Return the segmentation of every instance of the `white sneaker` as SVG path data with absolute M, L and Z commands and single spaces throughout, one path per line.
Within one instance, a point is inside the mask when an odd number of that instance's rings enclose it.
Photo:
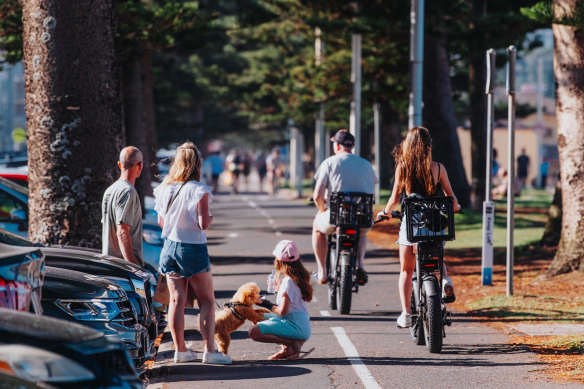
M 195 361 L 197 358 L 197 353 L 189 349 L 186 350 L 188 351 L 183 352 L 175 351 L 174 358 L 174 362 L 177 363 L 181 363 Z
M 442 280 L 442 297 L 444 302 L 447 303 L 451 303 L 455 301 L 456 297 L 454 291 L 453 284 L 451 280 L 448 276 L 444 276 Z
M 232 359 L 227 355 L 220 352 L 210 353 L 209 353 L 205 351 L 202 360 L 203 363 L 212 364 L 221 364 L 223 365 L 232 364 Z
M 398 317 L 397 322 L 397 327 L 402 328 L 407 328 L 412 326 L 412 322 L 411 315 L 409 314 L 403 313 Z

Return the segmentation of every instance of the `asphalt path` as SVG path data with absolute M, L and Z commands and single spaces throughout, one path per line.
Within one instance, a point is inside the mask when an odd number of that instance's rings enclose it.
M 312 336 L 304 346 L 304 351 L 314 347 L 314 351 L 304 359 L 293 361 L 270 361 L 266 358 L 279 349 L 277 345 L 258 343 L 249 339 L 247 332 L 252 323 L 247 323 L 233 333 L 229 353 L 235 362 L 230 366 L 203 365 L 199 362 L 174 364 L 171 337 L 166 333 L 155 364 L 151 371 L 149 388 L 364 388 L 456 388 L 573 387 L 549 381 L 541 371 L 543 364 L 525 347 L 514 347 L 508 343 L 509 337 L 455 312 L 452 326 L 446 328 L 443 351 L 439 354 L 430 354 L 425 347 L 414 345 L 408 330 L 396 328 L 395 321 L 401 310 L 397 290 L 399 262 L 395 252 L 369 246 L 366 260 L 369 283 L 354 294 L 351 315 L 342 315 L 328 308 L 326 287 L 315 284 L 314 300 L 308 304 L 312 327 Z M 297 242 L 304 264 L 311 272 L 317 270 L 311 247 L 311 222 L 316 210 L 302 202 L 251 192 L 234 195 L 222 194 L 215 196 L 212 206 L 214 221 L 208 233 L 208 244 L 211 257 L 216 300 L 220 304 L 229 300 L 239 285 L 254 281 L 265 291 L 267 277 L 273 267 L 272 249 L 280 239 L 290 239 Z M 186 337 L 195 341 L 194 349 L 200 352 L 202 347 L 194 315 L 188 315 Z

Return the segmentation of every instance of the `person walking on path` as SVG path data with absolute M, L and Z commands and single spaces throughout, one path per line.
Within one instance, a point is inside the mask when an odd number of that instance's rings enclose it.
M 273 252 L 276 271 L 276 279 L 278 292 L 276 305 L 267 300 L 263 300 L 259 305 L 268 309 L 274 313 L 264 313 L 264 318 L 269 319 L 258 323 L 249 330 L 249 337 L 258 342 L 282 344 L 281 350 L 269 357 L 270 360 L 281 359 L 297 359 L 303 354 L 301 347 L 311 335 L 310 320 L 306 304 L 312 300 L 313 288 L 310 284 L 310 274 L 301 262 L 297 245 L 294 241 L 282 240 L 276 246 Z M 284 274 L 284 279 L 279 283 L 280 274 Z M 314 349 L 303 353 L 307 355 Z
M 446 170 L 442 164 L 432 161 L 432 141 L 428 129 L 421 127 L 413 127 L 408 133 L 404 141 L 394 149 L 393 153 L 396 167 L 393 190 L 388 202 L 383 210 L 377 214 L 377 218 L 386 217 L 391 218 L 391 212 L 405 197 L 413 193 L 419 194 L 425 197 L 432 196 L 452 196 L 454 201 L 453 205 L 455 213 L 460 211 L 460 206 L 450 184 Z M 398 241 L 399 245 L 400 267 L 399 288 L 400 300 L 402 307 L 402 312 L 396 321 L 399 328 L 412 327 L 411 311 L 412 279 L 415 266 L 414 244 L 407 240 L 406 223 L 405 216 L 401 223 Z M 454 298 L 454 290 L 452 282 L 448 276 L 444 264 L 443 271 L 443 297 L 448 299 L 452 302 Z
M 143 265 L 142 250 L 142 209 L 138 194 L 134 186 L 136 179 L 140 176 L 143 167 L 142 152 L 134 146 L 128 146 L 123 149 L 119 156 L 118 166 L 120 170 L 120 177 L 116 182 L 106 189 L 102 202 L 102 254 L 116 256 L 141 266 Z
M 203 363 L 222 364 L 231 364 L 233 360 L 228 356 L 216 351 L 214 344 L 215 317 L 214 308 L 215 303 L 212 277 L 205 230 L 211 225 L 213 218 L 209 209 L 209 204 L 212 198 L 211 188 L 200 183 L 202 162 L 199 151 L 193 143 L 187 142 L 178 147 L 169 172 L 160 186 L 155 189 L 155 209 L 158 214 L 158 222 L 162 229 L 163 246 L 160 257 L 160 272 L 166 276 L 170 294 L 168 317 L 171 333 L 175 346 L 174 362 L 188 362 L 197 359 L 197 354 L 186 347 L 184 340 L 184 327 L 185 323 L 184 312 L 187 296 L 187 289 L 189 285 L 195 292 L 200 311 L 199 318 L 199 328 L 204 344 Z
M 547 158 L 543 157 L 540 167 L 541 183 L 541 187 L 542 189 L 546 189 L 547 184 L 547 180 L 549 169 L 549 162 Z
M 318 210 L 313 222 L 312 241 L 313 249 L 317 262 L 317 279 L 320 284 L 326 284 L 325 264 L 327 248 L 327 236 L 335 232 L 336 226 L 330 223 L 330 213 L 329 204 L 331 192 L 359 192 L 373 194 L 375 189 L 375 185 L 378 181 L 370 162 L 351 153 L 355 143 L 355 137 L 345 129 L 340 129 L 332 139 L 335 155 L 328 158 L 322 162 L 315 175 L 315 185 L 313 198 Z M 358 252 L 357 273 L 357 279 L 363 284 L 367 282 L 368 278 L 364 268 L 364 260 L 367 242 L 366 234 L 370 229 L 361 229 Z
M 523 148 L 521 154 L 517 159 L 517 175 L 520 180 L 522 189 L 525 188 L 526 184 L 526 180 L 529 173 L 529 168 L 530 160 L 528 156 L 527 157 L 525 148 Z
M 223 168 L 225 163 L 223 158 L 221 156 L 219 151 L 214 151 L 208 156 L 207 160 L 210 165 L 211 169 L 211 185 L 213 193 L 217 192 L 219 184 L 219 175 L 223 172 Z

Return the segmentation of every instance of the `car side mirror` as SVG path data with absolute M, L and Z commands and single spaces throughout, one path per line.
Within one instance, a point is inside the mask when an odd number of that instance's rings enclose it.
M 10 211 L 10 220 L 22 222 L 27 220 L 27 216 L 25 211 L 21 209 L 14 209 Z

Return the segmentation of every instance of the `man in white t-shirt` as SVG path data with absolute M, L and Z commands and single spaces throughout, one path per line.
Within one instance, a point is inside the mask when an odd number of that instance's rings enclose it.
M 312 243 L 318 267 L 318 283 L 326 284 L 325 263 L 327 248 L 327 236 L 334 232 L 336 227 L 330 223 L 329 197 L 331 192 L 347 191 L 374 194 L 375 185 L 378 181 L 370 162 L 353 154 L 352 150 L 355 144 L 355 137 L 345 129 L 340 129 L 332 139 L 335 155 L 328 158 L 320 165 L 315 175 L 316 183 L 313 196 L 318 212 L 313 222 Z M 364 269 L 364 259 L 367 241 L 366 233 L 369 229 L 364 229 L 360 235 L 357 269 L 357 278 L 363 283 L 367 283 L 367 275 Z

